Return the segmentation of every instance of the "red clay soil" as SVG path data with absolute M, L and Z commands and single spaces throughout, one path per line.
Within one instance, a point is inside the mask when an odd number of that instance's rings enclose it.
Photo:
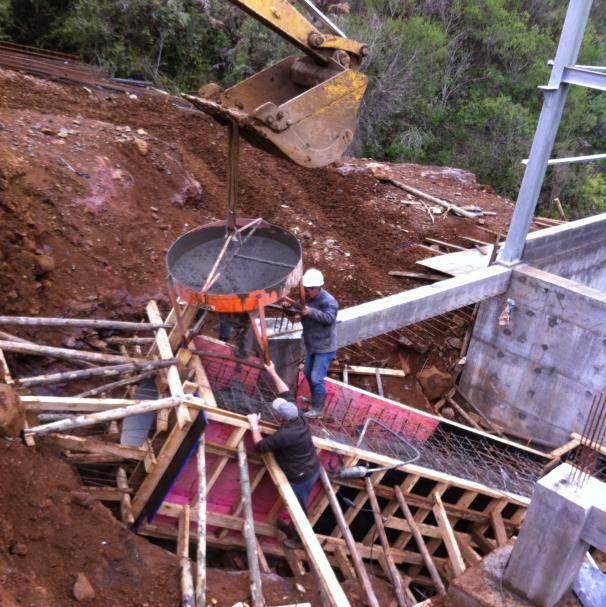
M 2 483 L 0 500 L 0 607 L 66 607 L 80 603 L 97 607 L 176 607 L 181 604 L 178 561 L 175 555 L 136 535 L 121 524 L 108 509 L 82 492 L 72 469 L 40 440 L 36 448 L 25 447 L 18 440 L 0 439 L 0 476 Z M 313 578 L 304 575 L 299 589 L 293 579 L 270 574 L 263 576 L 263 591 L 269 606 L 309 602 L 314 606 L 322 604 Z M 240 601 L 249 601 L 250 590 L 247 572 L 208 569 L 208 604 L 218 607 L 231 607 Z M 94 598 L 78 602 L 73 595 L 74 584 L 79 573 L 84 573 L 94 591 Z M 388 605 L 394 594 L 386 581 L 377 578 L 372 582 L 378 594 Z M 363 607 L 361 590 L 357 585 L 348 583 L 345 588 L 353 607 Z
M 58 84 L 0 69 L 0 309 L 3 313 L 123 316 L 141 316 L 143 304 L 151 297 L 166 300 L 164 254 L 169 244 L 183 232 L 209 220 L 225 216 L 225 129 L 177 98 L 145 95 L 132 99 L 127 95 Z M 244 144 L 240 166 L 240 214 L 261 217 L 289 228 L 303 240 L 306 266 L 316 265 L 326 273 L 328 286 L 346 306 L 413 287 L 419 283 L 387 276 L 390 269 L 420 270 L 413 262 L 429 255 L 414 246 L 428 236 L 455 242 L 458 234 L 488 237 L 480 228 L 500 229 L 507 224 L 511 205 L 474 180 L 473 176 L 458 170 L 407 165 L 395 166 L 396 177 L 415 186 L 461 204 L 476 204 L 498 215 L 483 219 L 483 227 L 475 221 L 442 214 L 432 220 L 424 208 L 400 203 L 412 198 L 398 188 L 378 182 L 360 160 L 344 162 L 342 168 L 305 169 Z
M 92 500 L 88 502 L 78 494 L 78 483 L 70 467 L 43 447 L 30 448 L 0 438 L 0 476 L 2 483 L 0 500 L 0 606 L 23 605 L 29 607 L 65 607 L 78 604 L 71 593 L 78 573 L 84 573 L 95 591 L 95 599 L 86 603 L 92 605 L 133 607 L 138 606 L 161 607 L 178 604 L 180 594 L 177 561 L 175 556 L 137 536 L 122 526 L 104 506 Z
M 136 97 L 75 85 L 62 85 L 0 69 L 0 314 L 88 316 L 142 319 L 146 302 L 153 297 L 167 305 L 164 253 L 171 242 L 188 229 L 225 215 L 226 130 L 176 97 L 138 93 Z M 306 266 L 315 266 L 326 272 L 327 286 L 344 307 L 418 286 L 418 282 L 389 277 L 388 270 L 424 271 L 414 264 L 430 254 L 415 246 L 428 236 L 456 243 L 461 234 L 492 241 L 489 230 L 500 231 L 508 224 L 512 206 L 468 174 L 454 169 L 408 165 L 391 166 L 395 178 L 458 204 L 474 204 L 497 214 L 477 221 L 444 214 L 432 216 L 422 207 L 403 204 L 413 198 L 397 187 L 379 182 L 368 169 L 369 160 L 345 160 L 340 166 L 309 171 L 244 144 L 240 154 L 240 215 L 264 218 L 292 230 L 303 242 Z M 75 603 L 70 595 L 78 571 L 86 574 L 98 595 L 92 605 L 177 605 L 179 601 L 177 565 L 173 556 L 130 533 L 100 504 L 84 507 L 71 496 L 78 483 L 67 467 L 44 449 L 38 452 L 0 442 L 0 605 L 64 607 Z M 211 572 L 208 577 L 219 607 L 247 598 L 246 578 Z M 288 604 L 305 598 L 291 588 L 277 587 L 274 604 Z M 38 330 L 18 333 L 58 345 L 65 334 Z

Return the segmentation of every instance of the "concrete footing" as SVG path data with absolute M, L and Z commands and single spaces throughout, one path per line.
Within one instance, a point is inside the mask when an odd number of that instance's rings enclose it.
M 606 521 L 606 484 L 590 476 L 581 487 L 570 481 L 574 470 L 569 464 L 563 464 L 552 471 L 536 484 L 528 512 L 504 573 L 503 580 L 506 586 L 529 600 L 538 607 L 553 607 L 560 601 L 573 585 L 590 545 L 603 549 Z

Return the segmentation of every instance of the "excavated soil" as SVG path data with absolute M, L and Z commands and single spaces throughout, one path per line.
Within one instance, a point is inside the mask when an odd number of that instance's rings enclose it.
M 0 607 L 66 607 L 82 604 L 98 607 L 176 607 L 181 604 L 178 560 L 175 555 L 134 534 L 117 521 L 108 509 L 79 490 L 78 481 L 68 465 L 56 456 L 52 449 L 39 440 L 36 448 L 25 447 L 16 440 L 0 439 L 0 476 L 2 483 L 0 500 Z M 308 575 L 302 577 L 298 586 L 292 578 L 283 578 L 275 574 L 263 574 L 263 592 L 269 606 L 311 602 L 313 606 L 321 604 L 315 581 Z M 249 600 L 250 590 L 247 572 L 208 568 L 208 604 L 217 607 L 231 607 L 239 602 Z M 93 598 L 77 601 L 73 595 L 74 584 L 79 573 L 86 576 L 95 594 Z M 393 593 L 387 582 L 376 578 L 373 583 L 382 603 L 387 604 L 393 599 Z M 353 607 L 363 607 L 362 592 L 356 583 L 347 582 L 345 588 Z
M 0 69 L 0 310 L 12 314 L 43 314 L 141 316 L 143 304 L 151 297 L 166 300 L 164 255 L 169 244 L 188 229 L 225 215 L 226 130 L 207 116 L 191 109 L 185 102 L 171 96 L 141 95 L 133 100 L 127 95 L 58 84 Z M 498 214 L 478 221 L 443 214 L 432 217 L 421 207 L 401 204 L 413 198 L 398 188 L 376 181 L 363 160 L 347 161 L 337 168 L 307 170 L 243 144 L 240 165 L 240 212 L 243 216 L 260 217 L 288 228 L 301 238 L 307 266 L 315 265 L 326 273 L 328 287 L 345 307 L 420 284 L 388 276 L 388 270 L 420 270 L 414 262 L 429 255 L 414 246 L 428 236 L 457 243 L 458 234 L 493 240 L 482 228 L 502 230 L 509 220 L 512 206 L 462 170 L 402 164 L 393 168 L 394 176 L 418 188 L 460 204 L 474 204 Z
M 71 593 L 78 573 L 84 573 L 97 595 L 87 604 L 130 607 L 140 606 L 159 607 L 178 604 L 180 592 L 176 557 L 130 532 L 117 521 L 108 509 L 93 500 L 87 501 L 78 490 L 78 482 L 70 467 L 43 447 L 32 449 L 0 438 L 0 476 L 2 483 L 0 500 L 0 606 L 23 605 L 29 607 L 65 607 L 78 604 Z
M 123 94 L 77 85 L 62 85 L 0 69 L 0 314 L 43 315 L 141 319 L 148 300 L 154 298 L 168 308 L 164 256 L 169 245 L 187 230 L 225 216 L 226 129 L 178 98 L 156 93 Z M 430 254 L 417 247 L 427 236 L 461 245 L 460 235 L 493 242 L 493 233 L 505 230 L 512 206 L 463 170 L 395 164 L 388 168 L 393 178 L 460 205 L 476 205 L 495 214 L 477 220 L 430 212 L 423 206 L 411 205 L 412 195 L 373 177 L 371 160 L 345 160 L 337 167 L 307 170 L 243 144 L 240 155 L 239 214 L 250 218 L 260 217 L 293 231 L 303 243 L 305 266 L 316 266 L 326 274 L 327 286 L 344 307 L 418 286 L 420 282 L 388 276 L 390 270 L 424 271 L 414 263 Z M 180 602 L 176 558 L 127 531 L 102 505 L 83 506 L 72 498 L 78 484 L 67 467 L 45 449 L 38 451 L 0 442 L 0 604 L 59 607 L 74 604 L 71 593 L 77 573 L 85 573 L 97 593 L 93 605 L 176 605 Z M 218 606 L 231 605 L 247 596 L 246 576 L 209 571 L 209 582 Z M 71 345 L 86 332 L 60 333 L 50 329 L 14 331 L 37 342 Z M 413 376 L 410 390 L 386 383 L 386 394 L 422 407 L 427 404 Z M 276 582 L 273 605 L 305 600 L 288 581 Z M 53 365 L 41 368 L 38 361 L 21 357 L 18 366 L 28 374 L 57 370 Z

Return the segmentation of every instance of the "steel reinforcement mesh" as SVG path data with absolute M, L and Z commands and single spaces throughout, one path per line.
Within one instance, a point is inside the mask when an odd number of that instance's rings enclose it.
M 399 416 L 396 424 L 394 410 L 387 406 L 377 419 L 380 424 L 370 424 L 360 444 L 362 426 L 351 422 L 351 408 L 356 404 L 341 393 L 329 394 L 322 417 L 308 420 L 312 433 L 316 436 L 349 446 L 358 446 L 366 450 L 401 461 L 409 460 L 413 447 L 421 453 L 417 465 L 479 483 L 495 490 L 504 491 L 530 498 L 534 484 L 542 475 L 546 460 L 528 452 L 444 422 L 439 423 L 428 436 L 427 423 L 421 424 L 417 416 Z M 259 369 L 244 362 L 228 361 L 204 356 L 204 365 L 218 405 L 222 408 L 241 414 L 260 413 L 264 419 L 278 423 L 271 404 L 276 392 L 267 374 Z

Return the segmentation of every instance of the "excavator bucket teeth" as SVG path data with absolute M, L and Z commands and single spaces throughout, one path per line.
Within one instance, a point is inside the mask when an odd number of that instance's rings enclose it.
M 358 71 L 317 66 L 307 58 L 289 57 L 224 91 L 215 85 L 203 87 L 198 97 L 185 96 L 197 107 L 221 121 L 236 120 L 244 137 L 256 146 L 285 157 L 298 164 L 309 168 L 325 166 L 339 159 L 352 141 L 359 109 L 367 84 L 367 77 Z

